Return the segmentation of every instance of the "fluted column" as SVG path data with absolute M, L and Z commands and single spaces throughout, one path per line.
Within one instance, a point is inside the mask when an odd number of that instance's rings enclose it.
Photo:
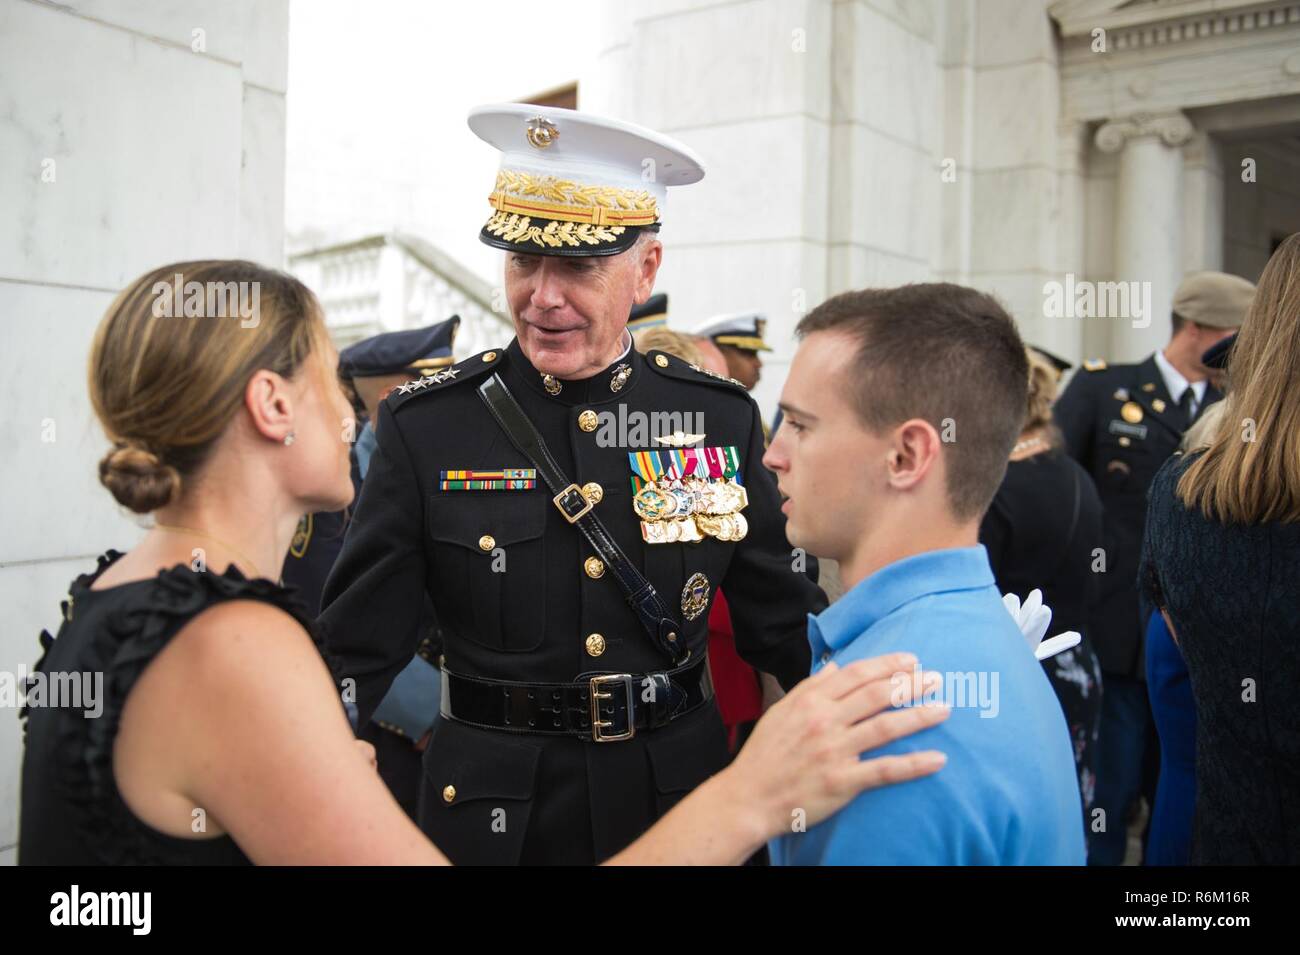
M 1114 361 L 1138 360 L 1167 343 L 1169 332 L 1169 313 L 1173 292 L 1182 275 L 1182 197 L 1183 160 L 1181 147 L 1192 137 L 1193 126 L 1181 112 L 1140 114 L 1107 122 L 1096 131 L 1095 143 L 1104 152 L 1120 154 L 1116 195 L 1113 281 L 1151 282 L 1151 314 L 1138 321 L 1110 318 L 1109 351 Z

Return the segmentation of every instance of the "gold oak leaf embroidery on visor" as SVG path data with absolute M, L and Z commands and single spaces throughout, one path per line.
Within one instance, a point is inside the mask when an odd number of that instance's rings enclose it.
M 533 225 L 530 217 L 498 212 L 493 215 L 484 228 L 490 234 L 512 242 L 529 242 L 536 245 L 556 248 L 562 246 L 598 245 L 614 242 L 626 229 L 621 226 L 605 227 L 582 223 L 550 221 L 545 227 Z

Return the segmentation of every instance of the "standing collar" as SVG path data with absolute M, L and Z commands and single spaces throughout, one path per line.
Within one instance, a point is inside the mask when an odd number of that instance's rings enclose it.
M 827 650 L 836 651 L 847 645 L 877 623 L 904 605 L 919 598 L 945 592 L 975 589 L 993 585 L 995 581 L 984 545 L 928 551 L 889 564 L 859 583 L 818 615 L 809 615 L 809 637 L 815 659 Z
M 517 371 L 517 379 L 526 387 L 552 400 L 566 405 L 589 404 L 621 398 L 631 390 L 643 375 L 639 354 L 634 351 L 632 335 L 624 329 L 624 347 L 620 356 L 604 369 L 585 379 L 560 379 L 543 374 L 529 361 L 516 337 L 506 349 L 510 358 L 508 368 Z

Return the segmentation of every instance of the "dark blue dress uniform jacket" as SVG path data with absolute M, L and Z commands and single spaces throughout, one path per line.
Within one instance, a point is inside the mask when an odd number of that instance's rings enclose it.
M 774 478 L 761 464 L 764 446 L 759 408 L 741 386 L 696 370 L 676 357 L 634 351 L 590 380 L 567 382 L 552 396 L 516 341 L 504 350 L 482 353 L 457 364 L 455 378 L 386 400 L 379 413 L 377 447 L 338 562 L 326 585 L 322 624 L 328 648 L 355 682 L 360 715 L 366 721 L 391 681 L 417 650 L 421 606 L 427 591 L 443 634 L 446 669 L 453 673 L 520 682 L 572 682 L 597 673 L 645 674 L 671 667 L 646 636 L 611 572 L 595 580 L 583 571 L 591 546 L 559 512 L 540 477 L 532 490 L 439 490 L 442 470 L 532 468 L 493 419 L 476 390 L 486 374 L 499 373 L 573 483 L 598 483 L 605 493 L 594 511 L 674 611 L 680 614 L 683 588 L 693 574 L 704 573 L 712 593 L 726 588 L 741 657 L 790 687 L 810 671 L 805 617 L 826 607 L 824 594 L 801 569 L 787 540 Z M 624 848 L 690 790 L 726 764 L 728 741 L 714 703 L 654 731 L 612 744 L 483 728 L 440 718 L 424 759 L 420 826 L 455 863 L 594 863 Z M 748 498 L 748 535 L 742 540 L 646 545 L 633 509 L 628 451 L 663 447 L 648 436 L 640 447 L 600 446 L 601 431 L 585 431 L 577 424 L 582 411 L 619 412 L 702 414 L 703 446 L 735 445 Z M 708 610 L 683 625 L 692 656 L 706 654 Z M 587 654 L 586 641 L 597 632 L 608 646 L 598 658 Z M 618 391 L 612 390 L 619 364 L 633 371 Z M 493 572 L 494 551 L 505 553 L 505 572 Z
M 1169 394 L 1153 355 L 1139 364 L 1087 363 L 1076 373 L 1053 409 L 1070 454 L 1091 474 L 1103 503 L 1104 572 L 1098 575 L 1097 599 L 1090 615 L 1089 635 L 1104 671 L 1136 679 L 1145 679 L 1144 620 L 1139 608 L 1137 573 L 1150 484 L 1161 466 L 1176 451 L 1189 423 Z M 1207 387 L 1199 413 L 1222 396 L 1212 387 Z M 1142 412 L 1140 421 L 1127 421 L 1123 409 L 1130 402 Z

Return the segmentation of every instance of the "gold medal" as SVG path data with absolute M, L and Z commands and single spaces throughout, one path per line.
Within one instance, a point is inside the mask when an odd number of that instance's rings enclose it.
M 1121 416 L 1125 421 L 1131 424 L 1136 424 L 1143 420 L 1144 414 L 1141 406 L 1134 402 L 1130 401 L 1125 403 L 1120 410 Z
M 633 507 L 638 517 L 645 521 L 655 521 L 663 519 L 672 512 L 676 505 L 675 499 L 651 483 L 643 487 L 633 498 Z
M 718 537 L 721 531 L 721 518 L 716 516 L 700 514 L 702 515 L 696 515 L 695 520 L 699 530 L 704 534 L 710 537 Z

